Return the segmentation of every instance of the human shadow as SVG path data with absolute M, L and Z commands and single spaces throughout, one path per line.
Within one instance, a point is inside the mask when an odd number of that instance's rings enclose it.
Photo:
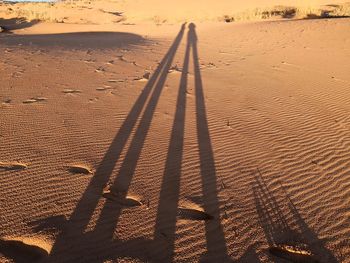
M 147 106 L 145 108 L 127 152 L 119 170 L 118 174 L 114 182 L 110 186 L 111 191 L 118 194 L 118 198 L 125 199 L 134 173 L 147 135 L 150 128 L 152 119 L 163 88 L 174 57 L 176 52 L 177 47 L 183 35 L 185 25 L 183 25 L 180 33 L 176 41 L 176 47 L 171 50 L 155 84 Z M 96 225 L 96 230 L 106 233 L 108 232 L 111 238 L 115 228 L 121 212 L 121 209 L 115 209 L 111 210 L 106 204 L 102 210 Z M 114 224 L 105 224 L 104 222 L 110 217 L 114 218 Z
M 122 47 L 127 45 L 138 44 L 146 42 L 144 38 L 136 34 L 120 32 L 78 32 L 76 33 L 46 34 L 32 35 L 24 35 L 12 34 L 1 38 L 0 44 L 10 45 L 33 46 L 43 48 L 51 48 L 53 47 L 67 49 L 104 49 Z
M 10 18 L 8 19 L 0 18 L 0 24 L 1 28 L 3 28 L 5 32 L 9 33 L 12 30 L 22 29 L 30 27 L 40 22 L 41 21 L 37 20 L 28 21 L 24 18 L 20 17 L 16 18 Z
M 161 187 L 157 213 L 156 223 L 154 233 L 154 241 L 155 251 L 163 251 L 163 253 L 156 253 L 155 257 L 158 262 L 171 262 L 174 255 L 174 249 L 176 225 L 180 187 L 181 167 L 182 163 L 184 140 L 186 97 L 186 93 L 189 65 L 191 41 L 189 41 L 190 35 L 188 32 L 188 37 L 182 71 L 180 81 L 173 124 L 167 155 Z
M 311 252 L 313 256 L 308 260 L 301 262 L 312 262 L 337 263 L 338 261 L 332 253 L 331 251 L 326 248 L 324 241 L 319 239 L 316 233 L 309 227 L 300 214 L 282 184 L 281 183 L 279 189 L 284 197 L 284 201 L 288 208 L 288 214 L 285 213 L 280 203 L 270 191 L 267 186 L 260 171 L 258 169 L 258 175 L 256 175 L 256 180 L 252 187 L 256 208 L 259 218 L 259 222 L 263 229 L 268 243 L 270 247 L 285 245 L 304 248 Z M 294 262 L 300 262 L 298 261 L 293 261 L 293 257 L 288 258 Z
M 195 92 L 197 135 L 198 146 L 199 150 L 200 172 L 202 187 L 202 198 L 204 211 L 214 219 L 210 220 L 205 220 L 205 230 L 207 250 L 207 254 L 202 256 L 201 261 L 214 262 L 228 262 L 228 258 L 224 233 L 220 220 L 219 203 L 218 198 L 216 178 L 216 171 L 206 112 L 205 99 L 203 89 L 203 85 L 200 71 L 195 24 L 191 23 L 189 29 L 186 48 L 177 100 L 176 109 L 164 173 L 161 188 L 154 236 L 155 238 L 155 245 L 165 252 L 161 254 L 160 262 L 172 262 L 174 255 L 175 232 L 177 219 L 180 188 L 181 167 L 182 163 L 184 140 L 186 97 L 186 92 L 188 77 L 190 55 L 191 49 L 193 59 Z
M 124 206 L 105 201 L 93 230 L 86 231 L 107 185 L 110 193 L 120 200 L 126 200 L 128 191 L 145 141 L 150 128 L 153 116 L 173 60 L 184 33 L 184 24 L 169 50 L 137 99 L 109 147 L 89 184 L 68 220 L 58 217 L 38 222 L 38 230 L 58 224 L 62 227 L 55 227 L 60 230 L 47 261 L 52 262 L 102 262 L 119 257 L 127 257 L 149 262 L 173 262 L 177 219 L 184 137 L 187 88 L 190 55 L 191 49 L 193 57 L 197 131 L 200 167 L 200 174 L 203 192 L 203 207 L 205 212 L 211 215 L 211 220 L 205 220 L 205 229 L 207 253 L 201 257 L 201 262 L 229 262 L 224 234 L 220 220 L 219 205 L 216 178 L 216 170 L 209 130 L 197 46 L 197 38 L 194 24 L 190 24 L 188 34 L 184 61 L 176 105 L 175 116 L 171 133 L 161 190 L 153 239 L 139 238 L 124 241 L 114 237 L 115 231 Z M 128 141 L 130 142 L 115 179 L 111 180 L 112 173 Z M 103 251 L 96 251 L 95 242 L 103 243 Z
M 227 251 L 225 237 L 223 228 L 221 224 L 220 217 L 218 194 L 217 185 L 216 169 L 213 150 L 210 137 L 208 121 L 206 111 L 205 99 L 199 62 L 197 43 L 197 37 L 194 24 L 189 25 L 189 39 L 192 44 L 193 53 L 194 73 L 196 104 L 197 139 L 199 148 L 200 168 L 202 184 L 204 210 L 212 216 L 213 216 L 214 220 L 205 221 L 205 226 L 207 245 L 207 253 L 203 259 L 204 261 L 215 259 L 216 262 L 227 262 Z
M 65 231 L 59 234 L 54 244 L 47 262 L 71 262 L 74 260 L 81 262 L 99 262 L 108 259 L 112 259 L 117 255 L 121 257 L 129 257 L 138 258 L 146 261 L 149 260 L 147 249 L 150 241 L 142 238 L 127 241 L 115 240 L 113 236 L 118 220 L 122 210 L 121 206 L 111 208 L 107 201 L 103 208 L 93 230 L 89 232 L 85 231 L 112 174 L 115 166 L 128 140 L 139 119 L 139 122 L 118 174 L 110 189 L 117 192 L 120 199 L 125 198 L 133 176 L 145 139 L 147 135 L 156 106 L 165 83 L 166 77 L 184 33 L 185 25 L 183 25 L 173 43 L 137 99 L 106 152 L 94 175 L 74 210 L 65 226 Z M 100 255 L 94 248 L 96 242 L 103 242 L 105 249 Z

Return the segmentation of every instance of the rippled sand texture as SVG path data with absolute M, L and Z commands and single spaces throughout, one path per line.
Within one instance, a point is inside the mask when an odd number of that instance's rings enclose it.
M 143 24 L 114 26 L 51 24 L 31 24 L 11 34 L 0 33 L 0 262 L 316 262 L 350 262 L 350 147 L 349 90 L 350 24 L 348 18 L 331 19 L 285 20 L 248 23 L 195 23 L 164 25 Z

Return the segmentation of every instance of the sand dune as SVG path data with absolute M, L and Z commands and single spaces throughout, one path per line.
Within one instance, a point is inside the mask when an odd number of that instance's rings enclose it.
M 58 23 L 79 24 L 101 24 L 105 25 L 122 24 L 126 25 L 130 24 L 150 22 L 155 23 L 159 25 L 193 21 L 197 22 L 218 21 L 224 21 L 226 17 L 237 21 L 258 20 L 278 16 L 304 18 L 310 16 L 314 17 L 331 16 L 350 16 L 350 2 L 342 1 L 312 0 L 305 1 L 301 0 L 248 0 L 244 1 L 234 0 L 220 0 L 220 5 L 214 0 L 193 0 L 189 1 L 185 0 L 169 1 L 165 2 L 161 0 L 139 0 L 129 1 L 107 0 L 83 1 L 85 0 L 67 0 L 56 3 L 32 3 L 0 4 L 0 17 L 5 18 L 21 18 L 32 22 L 41 21 Z
M 177 1 L 176 7 L 150 0 L 145 7 L 140 0 L 128 5 L 123 1 L 117 1 L 136 17 L 134 23 L 112 22 L 106 18 L 120 8 L 108 8 L 112 2 L 105 2 L 103 14 L 108 16 L 98 24 L 86 24 L 87 14 L 78 24 L 79 12 L 67 11 L 72 23 L 32 22 L 11 18 L 16 12 L 8 12 L 1 21 L 12 29 L 0 35 L 0 262 L 323 262 L 350 262 L 350 216 L 349 115 L 350 29 L 349 18 L 328 19 L 284 19 L 238 23 L 204 21 L 194 14 L 194 22 L 183 23 L 186 10 L 198 7 L 198 11 L 212 7 L 211 17 L 221 16 L 233 2 L 224 1 L 219 5 L 209 1 L 204 3 Z M 175 9 L 162 26 L 144 18 L 150 9 L 165 15 Z M 237 10 L 278 5 L 280 1 L 235 3 Z M 292 1 L 288 5 L 301 7 L 304 1 Z M 316 5 L 327 5 L 328 1 L 317 1 Z M 71 6 L 84 5 L 80 0 Z

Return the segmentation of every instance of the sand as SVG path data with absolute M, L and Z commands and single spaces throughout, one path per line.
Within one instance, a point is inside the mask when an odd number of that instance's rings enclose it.
M 38 22 L 17 24 L 16 30 L 8 17 L 1 21 L 12 28 L 11 33 L 0 33 L 0 262 L 323 262 L 350 262 L 350 135 L 348 91 L 350 87 L 350 18 L 326 19 L 286 19 L 227 23 L 202 19 L 190 21 L 177 16 L 178 22 L 156 24 L 142 19 L 132 23 L 68 23 Z

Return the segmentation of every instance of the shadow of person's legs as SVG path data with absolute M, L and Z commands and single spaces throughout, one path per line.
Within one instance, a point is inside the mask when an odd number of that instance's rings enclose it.
M 197 138 L 199 147 L 200 167 L 202 184 L 203 196 L 204 210 L 215 218 L 212 220 L 207 220 L 205 224 L 207 245 L 207 254 L 203 260 L 208 262 L 212 260 L 216 262 L 227 262 L 228 257 L 225 238 L 223 228 L 220 221 L 220 216 L 218 195 L 217 188 L 216 168 L 214 160 L 213 150 L 210 137 L 207 117 L 206 112 L 206 108 L 199 62 L 197 43 L 197 37 L 195 29 L 195 26 L 192 22 L 189 26 L 189 40 L 191 44 L 193 52 L 194 74 L 196 105 Z
M 170 140 L 161 188 L 154 234 L 154 243 L 155 254 L 158 255 L 157 260 L 164 262 L 172 262 L 173 260 L 175 238 L 176 222 L 180 189 L 180 181 L 183 152 L 184 140 L 185 119 L 186 105 L 186 92 L 188 75 L 190 52 L 190 43 L 188 40 L 186 48 L 177 100 L 175 114 Z
M 51 258 L 60 258 L 60 251 L 65 248 L 76 247 L 76 244 L 83 244 L 85 237 L 84 231 L 90 220 L 102 195 L 103 190 L 108 182 L 121 153 L 124 148 L 131 133 L 134 128 L 148 98 L 153 89 L 152 98 L 149 103 L 136 133 L 133 147 L 141 148 L 143 144 L 139 145 L 139 140 L 145 137 L 141 134 L 147 131 L 161 90 L 164 84 L 167 72 L 175 55 L 177 49 L 182 39 L 185 28 L 184 24 L 180 31 L 169 49 L 133 106 L 109 147 L 89 184 L 86 189 L 69 219 L 67 228 L 70 237 L 68 241 L 63 234 L 59 235 L 55 242 L 50 255 Z M 132 176 L 132 171 L 128 171 L 127 178 L 123 178 L 124 184 L 127 188 Z M 106 228 L 112 233 L 107 233 L 108 238 L 112 236 L 116 222 Z M 93 231 L 98 234 L 99 229 L 102 225 L 98 225 L 97 230 Z M 118 184 L 121 179 L 117 179 L 116 184 Z M 120 213 L 117 210 L 115 217 Z M 84 253 L 84 248 L 81 248 L 81 252 Z M 102 218 L 104 217 L 104 213 L 102 213 Z M 137 158 L 134 161 L 136 164 Z M 129 157 L 127 156 L 125 162 Z
M 153 116 L 162 91 L 170 68 L 178 47 L 172 49 L 156 83 L 147 105 L 144 111 L 140 121 L 122 164 L 115 181 L 111 187 L 111 190 L 118 193 L 119 197 L 117 198 L 125 199 L 130 185 L 145 141 L 150 128 Z M 109 236 L 107 238 L 112 238 L 119 217 L 121 212 L 121 208 L 109 209 L 107 205 L 105 205 L 96 224 L 95 231 L 98 232 L 102 232 Z M 184 25 L 181 32 L 181 37 L 183 35 Z M 179 38 L 177 44 L 179 44 L 182 38 Z M 106 222 L 113 222 L 111 223 L 104 223 Z

